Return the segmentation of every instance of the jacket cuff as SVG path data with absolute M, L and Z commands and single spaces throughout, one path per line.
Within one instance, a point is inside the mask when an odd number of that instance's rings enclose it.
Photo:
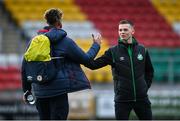
M 101 45 L 96 42 L 93 42 L 93 45 L 91 45 L 99 49 L 100 49 L 101 46 L 99 46 Z

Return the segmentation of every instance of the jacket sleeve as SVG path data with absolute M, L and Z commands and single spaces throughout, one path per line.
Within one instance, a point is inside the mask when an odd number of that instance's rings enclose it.
M 149 89 L 152 83 L 152 81 L 154 74 L 154 70 L 149 54 L 147 50 L 146 51 L 145 64 L 145 79 L 148 87 Z
M 72 40 L 70 41 L 69 41 L 66 49 L 67 51 L 67 57 L 80 64 L 83 64 L 90 60 L 95 58 L 100 49 L 100 45 L 98 43 L 94 42 L 86 54 L 79 46 L 78 48 L 78 45 Z
M 109 48 L 108 50 L 106 50 L 104 54 L 100 57 L 94 60 L 91 60 L 86 63 L 85 66 L 93 70 L 98 69 L 107 65 L 109 65 L 113 66 L 113 61 L 111 51 Z
M 26 74 L 25 69 L 25 65 L 26 63 L 24 59 L 23 58 L 21 69 L 21 76 L 22 84 L 23 92 L 26 92 L 27 90 L 31 91 L 31 83 L 27 82 L 25 74 Z

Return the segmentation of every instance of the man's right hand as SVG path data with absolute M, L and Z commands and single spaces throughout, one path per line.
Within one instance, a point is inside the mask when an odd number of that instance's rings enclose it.
M 31 95 L 31 91 L 26 90 L 28 91 L 24 92 L 23 96 L 23 100 L 26 105 L 27 103 L 27 97 L 30 93 Z
M 93 42 L 95 42 L 99 44 L 100 46 L 101 44 L 102 38 L 100 33 L 99 33 L 95 35 L 93 34 L 92 33 Z

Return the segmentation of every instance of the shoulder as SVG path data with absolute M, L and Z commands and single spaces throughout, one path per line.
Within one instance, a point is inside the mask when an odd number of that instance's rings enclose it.
M 109 48 L 110 49 L 112 49 L 117 47 L 117 45 L 114 45 Z
M 112 46 L 105 51 L 105 55 L 111 56 L 112 54 L 112 52 L 113 54 L 115 50 L 116 52 L 117 45 L 113 46 Z
M 64 39 L 66 43 L 71 44 L 76 44 L 74 40 L 71 38 L 67 36 L 64 38 Z
M 147 48 L 142 44 L 139 44 L 138 42 L 137 46 L 138 48 L 145 51 L 145 54 L 147 52 Z
M 144 48 L 146 47 L 142 44 L 138 43 L 137 46 Z
M 77 48 L 78 48 L 78 46 L 75 41 L 67 36 L 64 38 L 63 39 L 63 43 L 65 44 L 66 48 L 71 49 L 71 50 Z
M 140 48 L 145 49 L 146 51 L 146 47 L 142 44 L 139 44 L 138 42 L 137 47 Z
M 109 51 L 113 51 L 117 49 L 118 47 L 118 45 L 113 45 L 115 46 L 111 46 L 108 50 Z

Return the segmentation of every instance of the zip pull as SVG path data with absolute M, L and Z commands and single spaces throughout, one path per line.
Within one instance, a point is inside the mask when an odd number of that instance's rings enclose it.
M 54 59 L 61 59 L 65 57 L 51 57 L 52 61 Z

